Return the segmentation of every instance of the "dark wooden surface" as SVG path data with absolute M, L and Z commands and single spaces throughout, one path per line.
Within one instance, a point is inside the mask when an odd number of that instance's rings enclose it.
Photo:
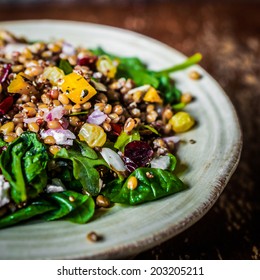
M 240 163 L 235 173 L 217 202 L 204 218 L 189 229 L 159 246 L 138 255 L 134 259 L 260 259 L 260 205 L 259 166 L 260 85 L 260 3 L 251 1 L 209 1 L 89 1 L 80 1 L 85 2 L 63 5 L 59 4 L 17 5 L 0 5 L 0 20 L 37 19 L 45 18 L 84 21 L 110 25 L 130 29 L 157 39 L 188 55 L 198 51 L 202 53 L 204 58 L 201 64 L 222 86 L 235 106 L 242 126 L 244 144 Z

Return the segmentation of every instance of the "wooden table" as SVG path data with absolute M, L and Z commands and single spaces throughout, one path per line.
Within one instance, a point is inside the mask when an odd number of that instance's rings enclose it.
M 259 115 L 260 79 L 260 3 L 248 1 L 244 3 L 226 3 L 230 1 L 210 1 L 200 4 L 193 1 L 178 2 L 167 1 L 134 1 L 129 0 L 121 4 L 116 1 L 102 1 L 106 4 L 95 4 L 95 1 L 87 1 L 86 5 L 79 2 L 63 5 L 59 4 L 5 5 L 0 5 L 0 20 L 37 19 L 47 18 L 83 21 L 110 25 L 130 29 L 157 39 L 188 55 L 198 51 L 202 53 L 204 58 L 201 64 L 222 86 L 234 104 L 241 122 L 244 139 L 244 144 L 240 163 L 235 173 L 218 201 L 206 216 L 188 230 L 166 242 L 136 256 L 135 259 L 260 259 L 260 220 L 259 149 L 259 129 L 260 119 Z

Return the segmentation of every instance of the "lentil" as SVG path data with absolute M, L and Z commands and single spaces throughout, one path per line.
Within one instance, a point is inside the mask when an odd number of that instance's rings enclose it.
M 134 119 L 130 118 L 128 118 L 125 123 L 124 127 L 124 131 L 127 132 L 131 132 L 135 126 L 135 122 Z
M 39 125 L 37 123 L 33 122 L 31 123 L 29 123 L 28 126 L 29 130 L 36 133 L 39 131 Z
M 49 121 L 47 124 L 47 125 L 49 129 L 56 129 L 61 128 L 61 125 L 59 121 Z
M 93 231 L 87 234 L 87 239 L 92 242 L 96 242 L 102 240 L 102 237 L 95 232 Z
M 58 152 L 60 151 L 61 147 L 57 145 L 53 145 L 49 147 L 49 149 L 50 153 L 54 155 Z
M 55 145 L 56 143 L 55 138 L 52 136 L 48 136 L 44 139 L 44 143 L 50 145 Z
M 189 72 L 189 75 L 190 79 L 197 80 L 201 79 L 202 78 L 201 74 L 197 71 L 194 70 L 194 71 Z
M 110 206 L 110 202 L 106 197 L 102 195 L 98 195 L 96 199 L 96 205 L 100 207 L 107 208 Z

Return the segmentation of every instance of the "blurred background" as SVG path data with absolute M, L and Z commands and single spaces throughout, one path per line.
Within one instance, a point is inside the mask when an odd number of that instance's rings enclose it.
M 204 55 L 201 64 L 222 86 L 235 106 L 241 123 L 244 144 L 240 164 L 218 201 L 206 216 L 188 230 L 168 241 L 136 256 L 135 259 L 260 259 L 260 204 L 259 165 L 260 86 L 260 1 L 246 0 L 203 0 L 184 0 L 180 1 L 154 0 L 91 0 L 87 1 L 65 0 L 0 0 L 0 21 L 27 19 L 62 19 L 98 23 L 132 30 L 159 40 L 189 56 L 196 52 L 200 52 Z

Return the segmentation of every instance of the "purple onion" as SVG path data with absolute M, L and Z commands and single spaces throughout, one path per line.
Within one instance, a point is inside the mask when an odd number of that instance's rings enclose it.
M 106 114 L 102 112 L 98 109 L 94 111 L 88 116 L 87 121 L 88 123 L 93 124 L 100 125 L 106 120 L 107 116 Z
M 11 64 L 5 64 L 0 74 L 0 82 L 1 84 L 7 79 L 9 72 L 11 68 Z

